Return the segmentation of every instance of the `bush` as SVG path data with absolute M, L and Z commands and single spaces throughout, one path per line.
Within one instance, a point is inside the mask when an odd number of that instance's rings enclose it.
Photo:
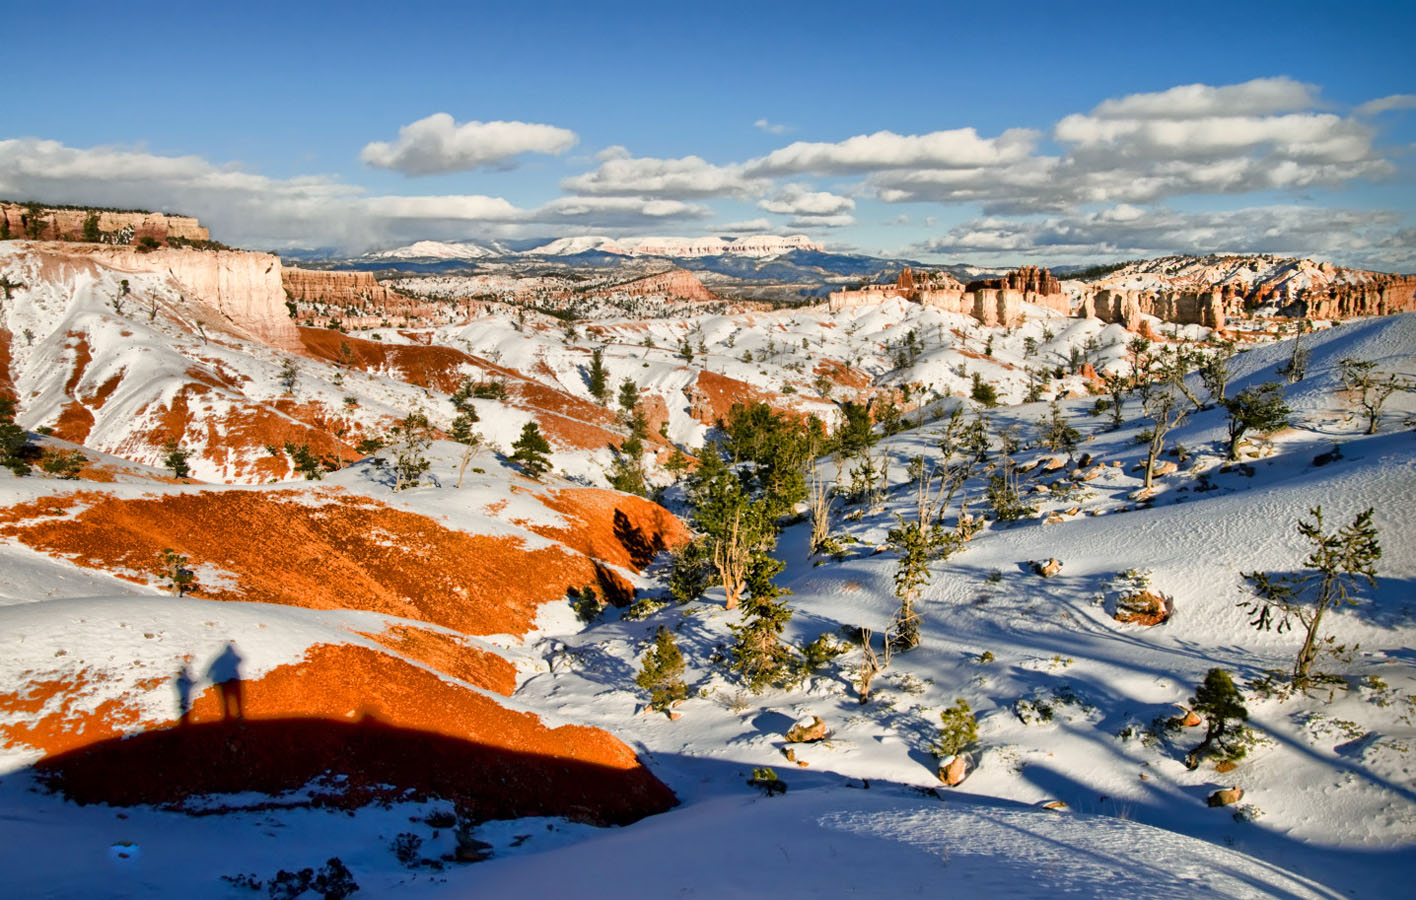
M 996 388 L 991 384 L 983 381 L 980 374 L 976 372 L 972 375 L 971 399 L 989 408 L 997 406 L 998 402 Z
M 773 769 L 769 767 L 754 767 L 753 772 L 753 777 L 746 783 L 763 791 L 764 795 L 769 797 L 780 794 L 784 794 L 787 790 L 787 784 L 779 778 Z
M 594 587 L 588 585 L 580 589 L 570 588 L 568 592 L 571 605 L 577 616 L 583 623 L 590 624 L 597 619 L 604 608 L 604 603 L 598 595 Z
M 1242 724 L 1249 717 L 1241 694 L 1234 685 L 1231 676 L 1224 668 L 1215 667 L 1210 669 L 1190 702 L 1194 711 L 1205 719 L 1207 728 L 1204 740 L 1186 756 L 1186 766 L 1190 769 L 1197 768 L 1201 760 L 1207 757 L 1218 757 L 1221 761 L 1234 762 L 1245 756 L 1252 741 L 1250 730 Z
M 931 747 L 931 751 L 942 760 L 952 757 L 963 751 L 977 741 L 978 735 L 976 718 L 967 702 L 961 698 L 956 698 L 955 705 L 941 712 L 941 730 L 939 736 Z
M 654 710 L 667 712 L 672 705 L 687 698 L 687 689 L 683 679 L 685 664 L 671 632 L 661 625 L 656 633 L 653 646 L 643 660 L 640 672 L 636 678 L 636 684 L 650 694 L 650 705 Z

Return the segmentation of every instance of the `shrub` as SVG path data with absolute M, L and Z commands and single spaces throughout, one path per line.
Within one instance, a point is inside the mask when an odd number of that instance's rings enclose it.
M 947 708 L 941 712 L 941 730 L 939 736 L 931 747 L 931 751 L 942 760 L 954 756 L 971 746 L 978 739 L 977 722 L 969 704 L 963 698 L 957 698 L 954 706 Z
M 1186 766 L 1190 769 L 1197 768 L 1201 760 L 1207 757 L 1219 757 L 1221 761 L 1234 762 L 1245 756 L 1252 740 L 1248 728 L 1241 724 L 1249 718 L 1240 693 L 1226 670 L 1216 667 L 1210 669 L 1190 702 L 1194 711 L 1206 719 L 1206 734 L 1204 740 L 1186 756 Z
M 673 704 L 686 698 L 687 690 L 683 677 L 685 665 L 681 654 L 671 632 L 661 625 L 656 633 L 653 646 L 643 660 L 640 672 L 636 678 L 636 684 L 650 694 L 650 704 L 653 709 L 666 712 Z

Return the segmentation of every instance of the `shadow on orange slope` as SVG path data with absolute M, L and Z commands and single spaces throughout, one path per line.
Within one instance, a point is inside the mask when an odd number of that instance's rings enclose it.
M 279 795 L 310 786 L 310 805 L 349 808 L 398 799 L 444 799 L 460 805 L 475 821 L 530 816 L 560 816 L 595 825 L 623 825 L 667 810 L 677 803 L 674 793 L 643 766 L 619 768 L 571 758 L 520 751 L 398 726 L 369 717 L 354 722 L 315 718 L 246 719 L 190 724 L 97 743 L 42 760 L 34 767 L 41 781 L 79 803 L 154 804 L 198 813 L 229 809 L 220 802 L 185 805 L 202 795 L 250 792 Z M 288 798 L 252 803 L 244 797 L 238 808 L 285 805 Z

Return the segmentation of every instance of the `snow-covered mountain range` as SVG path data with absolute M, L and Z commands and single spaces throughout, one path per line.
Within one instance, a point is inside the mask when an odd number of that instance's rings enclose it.
M 756 235 L 740 237 L 626 237 L 584 236 L 560 238 L 528 250 L 516 251 L 497 243 L 419 241 L 406 246 L 367 253 L 364 258 L 375 260 L 452 259 L 476 259 L 549 256 L 572 256 L 591 252 L 630 257 L 698 258 L 712 256 L 737 256 L 763 259 L 798 250 L 824 252 L 824 248 L 804 234 L 786 236 Z

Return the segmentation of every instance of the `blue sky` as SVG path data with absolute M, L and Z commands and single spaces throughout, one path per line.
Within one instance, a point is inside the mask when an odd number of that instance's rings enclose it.
M 973 4 L 757 3 L 680 4 L 302 4 L 30 4 L 7 11 L 7 30 L 27 52 L 24 77 L 0 99 L 0 196 L 169 209 L 197 214 L 224 241 L 259 248 L 334 246 L 356 251 L 423 238 L 476 239 L 601 234 L 807 233 L 831 246 L 954 262 L 1073 262 L 1178 252 L 1242 251 L 1296 252 L 1387 269 L 1416 270 L 1416 64 L 1408 47 L 1416 16 L 1411 4 L 1330 4 L 1011 4 L 1001 11 Z

